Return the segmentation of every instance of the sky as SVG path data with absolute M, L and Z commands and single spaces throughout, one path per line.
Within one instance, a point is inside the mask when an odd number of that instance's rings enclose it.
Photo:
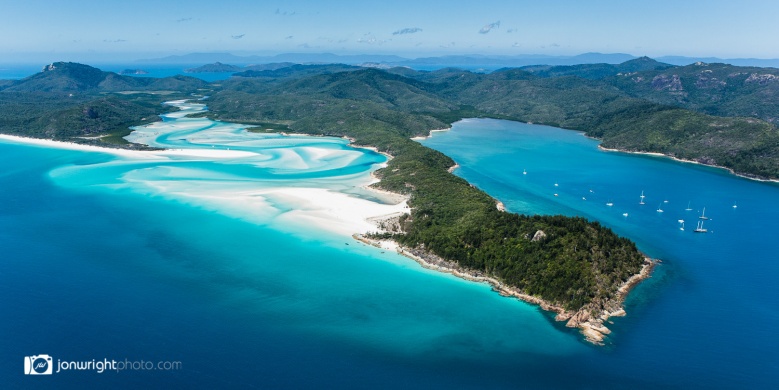
M 610 0 L 459 1 L 397 0 L 379 2 L 330 0 L 326 1 L 136 0 L 125 1 L 53 0 L 0 0 L 0 63 L 25 60 L 134 59 L 199 52 L 229 52 L 240 55 L 257 54 L 264 55 L 295 52 L 350 54 L 393 54 L 411 58 L 455 54 L 515 55 L 520 54 L 572 55 L 588 52 L 624 53 L 654 57 L 673 55 L 730 58 L 779 58 L 779 45 L 774 41 L 779 35 L 779 1 L 773 0 L 652 0 L 622 1 Z

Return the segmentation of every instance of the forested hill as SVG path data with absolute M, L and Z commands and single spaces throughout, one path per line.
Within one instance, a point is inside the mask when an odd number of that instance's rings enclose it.
M 129 145 L 122 137 L 130 133 L 129 127 L 159 120 L 158 114 L 165 108 L 160 105 L 163 101 L 188 97 L 193 93 L 209 88 L 208 84 L 200 79 L 182 76 L 159 78 L 122 76 L 111 72 L 105 72 L 93 67 L 77 63 L 57 62 L 44 67 L 42 72 L 20 80 L 0 82 L 0 132 L 4 133 L 85 143 L 122 145 L 139 149 L 139 145 Z
M 520 69 L 541 77 L 548 77 L 575 76 L 588 79 L 601 79 L 612 76 L 650 70 L 661 70 L 675 67 L 672 65 L 662 63 L 647 57 L 641 57 L 615 65 L 602 63 L 561 66 L 538 65 L 521 67 Z
M 775 124 L 779 111 L 779 70 L 771 68 L 750 68 L 719 64 L 696 64 L 687 66 L 622 73 L 596 80 L 570 75 L 558 77 L 542 77 L 520 69 L 505 69 L 485 75 L 450 69 L 424 73 L 403 71 L 403 75 L 432 84 L 429 88 L 448 101 L 474 107 L 483 114 L 585 131 L 589 135 L 603 140 L 603 146 L 631 151 L 655 152 L 712 165 L 724 166 L 744 175 L 772 179 L 779 179 L 779 133 Z
M 42 72 L 0 87 L 0 91 L 17 92 L 82 93 L 111 92 L 137 90 L 193 90 L 206 87 L 207 83 L 197 78 L 182 76 L 160 78 L 123 76 L 112 72 L 105 72 L 90 66 L 76 63 L 64 62 L 56 62 L 44 67 Z

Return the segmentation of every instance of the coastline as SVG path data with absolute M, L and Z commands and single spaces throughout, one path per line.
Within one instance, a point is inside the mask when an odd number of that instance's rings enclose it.
M 769 179 L 741 174 L 729 168 L 723 166 L 706 164 L 693 160 L 684 159 L 656 152 L 651 152 L 633 151 L 614 148 L 607 148 L 599 144 L 597 149 L 607 152 L 616 152 L 629 154 L 644 155 L 656 157 L 664 157 L 680 163 L 686 163 L 721 169 L 728 171 L 732 175 L 742 178 L 760 182 L 775 183 L 779 183 L 779 179 Z M 596 138 L 587 136 L 589 138 L 600 141 L 602 140 Z
M 387 239 L 372 239 L 356 233 L 353 238 L 366 244 L 388 250 L 392 250 L 415 261 L 424 268 L 451 274 L 462 279 L 479 283 L 488 283 L 493 290 L 506 297 L 513 297 L 528 303 L 537 305 L 546 311 L 556 313 L 555 321 L 566 322 L 566 327 L 577 328 L 587 341 L 596 345 L 604 345 L 604 340 L 611 331 L 604 324 L 612 317 L 621 317 L 627 315 L 623 306 L 629 292 L 642 281 L 651 277 L 652 271 L 660 261 L 644 256 L 644 261 L 638 273 L 632 275 L 619 286 L 615 297 L 596 308 L 589 305 L 582 308 L 575 312 L 541 298 L 527 294 L 516 288 L 505 284 L 499 280 L 480 271 L 461 267 L 453 261 L 449 261 L 425 250 L 405 247 L 393 240 Z M 446 132 L 453 128 L 431 130 L 427 136 L 418 136 L 410 139 L 418 141 L 431 138 L 435 132 Z M 495 199 L 497 209 L 502 212 L 506 212 L 505 204 Z M 459 167 L 458 163 L 448 169 L 449 174 Z M 392 221 L 384 220 L 385 225 L 394 226 Z
M 566 322 L 566 327 L 577 328 L 587 341 L 596 345 L 604 345 L 604 340 L 611 331 L 603 324 L 613 317 L 621 317 L 627 314 L 623 307 L 624 301 L 631 290 L 642 281 L 651 277 L 651 271 L 660 262 L 646 257 L 639 273 L 633 275 L 621 284 L 617 291 L 617 297 L 605 303 L 603 308 L 597 309 L 586 306 L 575 312 L 569 310 L 538 297 L 527 294 L 516 288 L 505 284 L 495 278 L 480 271 L 464 268 L 453 262 L 444 259 L 423 249 L 417 249 L 405 247 L 393 240 L 385 239 L 372 239 L 356 233 L 353 238 L 368 245 L 387 250 L 392 250 L 415 261 L 424 268 L 453 275 L 464 280 L 490 285 L 494 291 L 505 297 L 513 297 L 528 303 L 537 305 L 546 311 L 556 313 L 555 321 Z
M 436 132 L 445 132 L 449 131 L 453 128 L 450 125 L 450 127 L 442 129 L 436 129 L 430 130 L 426 136 L 425 135 L 421 135 L 410 138 L 411 140 L 418 141 L 427 139 L 432 137 L 433 133 Z
M 126 149 L 105 147 L 75 143 L 76 142 L 59 141 L 51 139 L 46 139 L 4 134 L 0 134 L 0 140 L 4 140 L 8 142 L 51 148 L 82 151 L 106 153 L 124 157 L 134 156 L 136 152 L 141 152 Z

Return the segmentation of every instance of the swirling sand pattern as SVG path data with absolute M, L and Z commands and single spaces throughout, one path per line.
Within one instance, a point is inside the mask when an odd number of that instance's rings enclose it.
M 53 171 L 50 175 L 62 185 L 127 190 L 147 195 L 159 196 L 261 224 L 300 231 L 300 227 L 317 227 L 343 236 L 378 230 L 367 218 L 400 213 L 407 210 L 405 199 L 369 189 L 368 185 L 376 181 L 370 174 L 385 164 L 388 158 L 369 149 L 350 147 L 346 139 L 300 135 L 250 133 L 245 125 L 186 117 L 207 110 L 204 104 L 174 101 L 167 103 L 181 110 L 162 115 L 163 121 L 138 127 L 127 137 L 128 141 L 166 149 L 161 151 L 116 153 L 116 159 L 98 164 L 66 166 Z

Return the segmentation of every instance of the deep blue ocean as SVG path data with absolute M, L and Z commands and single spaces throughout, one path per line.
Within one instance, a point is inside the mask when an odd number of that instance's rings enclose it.
M 779 296 L 775 282 L 779 269 L 775 238 L 779 219 L 779 185 L 741 179 L 721 170 L 652 157 L 598 151 L 596 142 L 572 131 L 497 120 L 467 120 L 422 142 L 453 157 L 462 167 L 454 172 L 499 199 L 513 212 L 579 215 L 595 220 L 636 241 L 642 251 L 663 261 L 650 279 L 637 287 L 626 302 L 627 317 L 615 319 L 606 347 L 594 347 L 535 306 L 500 296 L 488 287 L 424 269 L 411 260 L 313 227 L 296 232 L 278 223 L 256 223 L 219 207 L 137 188 L 136 183 L 159 189 L 159 169 L 209 168 L 203 161 L 168 161 L 163 168 L 128 162 L 110 154 L 45 148 L 0 142 L 0 315 L 0 380 L 4 388 L 165 387 L 222 388 L 671 388 L 767 388 L 779 384 Z M 109 372 L 65 371 L 48 376 L 24 376 L 24 356 L 44 354 L 63 360 L 179 361 L 182 369 Z M 360 158 L 325 158 L 346 166 L 373 166 L 380 162 L 367 152 Z M 232 161 L 219 166 L 218 175 L 247 176 L 246 164 Z M 704 206 L 708 234 L 694 234 L 693 229 Z M 318 147 L 352 153 L 336 141 Z M 306 176 L 282 179 L 290 186 L 312 178 Z M 337 174 L 355 181 L 356 173 L 338 168 Z M 325 187 L 338 185 L 317 177 Z M 643 190 L 647 204 L 637 204 Z

